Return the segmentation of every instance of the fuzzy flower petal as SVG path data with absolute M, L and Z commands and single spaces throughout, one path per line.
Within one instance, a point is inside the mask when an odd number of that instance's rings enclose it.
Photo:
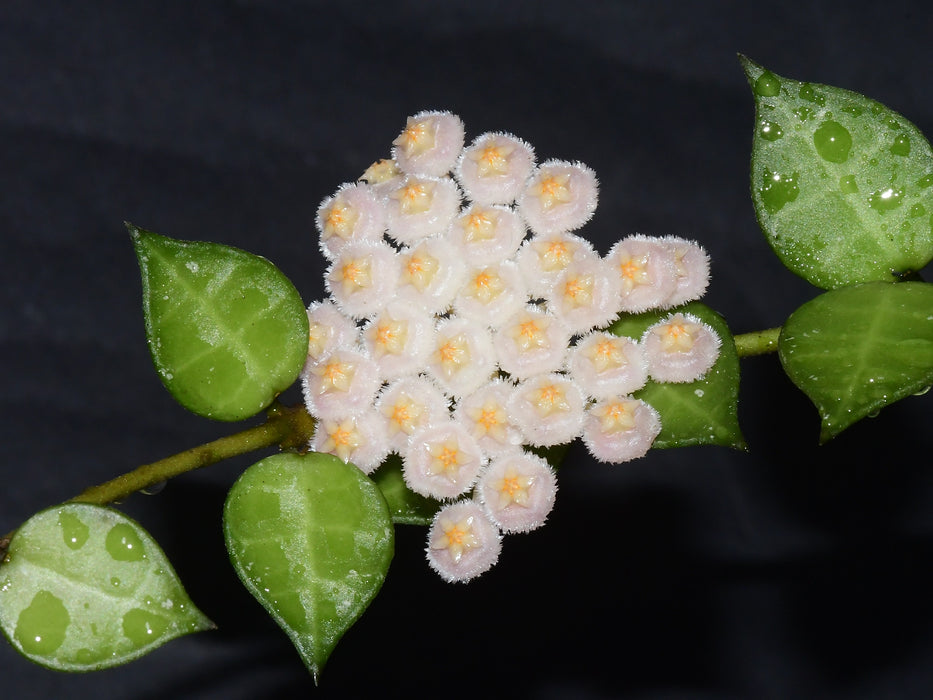
M 463 318 L 453 317 L 439 322 L 434 338 L 434 348 L 428 359 L 426 370 L 450 396 L 459 397 L 472 393 L 490 379 L 496 368 L 496 356 L 489 333 L 480 323 Z
M 308 411 L 314 416 L 348 414 L 358 412 L 371 405 L 381 383 L 381 379 L 378 367 L 374 361 L 359 351 L 344 349 L 338 349 L 316 362 L 309 363 L 301 375 L 303 394 Z
M 557 278 L 566 267 L 582 258 L 597 259 L 598 255 L 590 243 L 578 235 L 567 233 L 544 235 L 534 235 L 523 243 L 516 255 L 516 260 L 530 293 L 537 297 L 546 297 L 551 294 Z
M 402 378 L 387 385 L 378 395 L 375 405 L 376 411 L 384 417 L 386 423 L 387 437 L 391 449 L 400 454 L 406 449 L 410 436 L 418 431 L 449 420 L 448 399 L 434 382 L 424 377 L 418 376 Z
M 488 514 L 504 533 L 526 532 L 542 526 L 554 505 L 557 489 L 556 475 L 546 460 L 528 452 L 516 451 L 494 459 L 481 474 L 477 486 L 478 495 Z
M 391 302 L 386 308 L 364 326 L 361 334 L 363 345 L 379 366 L 382 378 L 387 381 L 408 374 L 416 374 L 421 370 L 433 346 L 434 320 L 432 316 L 420 309 L 398 302 Z
M 393 297 L 397 289 L 400 273 L 399 259 L 394 249 L 385 242 L 353 241 L 344 246 L 332 262 L 325 275 L 325 285 L 334 301 L 344 314 L 359 319 L 369 317 L 379 312 Z
M 408 118 L 405 128 L 393 142 L 392 155 L 399 168 L 406 173 L 439 177 L 449 172 L 455 166 L 464 144 L 464 126 L 459 117 L 447 111 L 423 111 Z
M 368 411 L 319 421 L 315 428 L 315 432 L 310 445 L 314 451 L 332 454 L 344 461 L 355 465 L 366 474 L 372 473 L 385 459 L 389 453 L 384 423 L 380 420 L 378 415 Z
M 648 377 L 648 365 L 642 347 L 634 339 L 605 332 L 597 331 L 581 338 L 571 351 L 569 363 L 570 372 L 574 380 L 586 394 L 597 399 L 633 393 L 645 385 Z
M 478 443 L 467 431 L 465 427 L 451 420 L 447 420 L 418 431 L 413 434 L 403 455 L 403 476 L 407 485 L 412 491 L 428 497 L 439 499 L 456 497 L 468 491 L 473 485 L 484 463 L 484 457 Z
M 500 262 L 512 257 L 519 247 L 525 235 L 525 228 L 520 216 L 508 207 L 472 204 L 455 219 L 446 235 L 452 244 L 460 247 L 467 262 L 474 266 L 482 266 Z
M 458 213 L 461 201 L 461 194 L 455 182 L 447 177 L 441 178 L 409 175 L 399 181 L 389 190 L 385 200 L 386 204 L 388 235 L 397 242 L 404 245 L 412 245 L 429 236 L 445 232 Z
M 673 307 L 701 298 L 704 294 L 709 283 L 710 269 L 709 257 L 706 251 L 696 242 L 673 236 L 666 236 L 661 239 L 662 244 L 672 251 L 675 271 L 676 285 L 674 290 L 665 303 L 665 307 Z
M 649 375 L 658 382 L 684 383 L 701 379 L 717 360 L 721 341 L 717 333 L 700 319 L 690 314 L 676 313 L 648 328 L 645 332 L 641 340 L 649 366 Z
M 582 163 L 572 163 L 556 160 L 549 160 L 539 166 L 533 174 L 518 200 L 519 210 L 530 228 L 536 233 L 543 234 L 566 232 L 578 229 L 591 218 L 597 206 L 598 184 L 595 173 Z
M 509 402 L 509 414 L 521 430 L 528 444 L 535 446 L 550 446 L 567 443 L 580 435 L 584 416 L 584 394 L 564 375 L 554 373 L 535 376 L 518 384 Z
M 465 281 L 453 303 L 453 307 L 457 314 L 475 321 L 491 328 L 496 328 L 499 324 L 524 306 L 529 296 L 520 271 L 516 264 L 508 259 L 502 262 L 482 267 L 474 267 L 469 270 Z
M 510 204 L 519 196 L 534 167 L 535 160 L 533 148 L 521 139 L 510 134 L 488 132 L 477 137 L 469 147 L 464 150 L 456 166 L 455 174 L 468 196 L 475 202 L 485 204 Z
M 352 348 L 358 340 L 358 330 L 356 324 L 352 319 L 341 313 L 333 302 L 329 300 L 324 300 L 311 303 L 308 307 L 307 312 L 309 323 L 309 339 L 308 362 L 314 362 L 338 348 Z
M 488 517 L 481 506 L 474 501 L 465 499 L 446 506 L 437 513 L 429 530 L 426 552 L 429 565 L 447 582 L 466 582 L 487 571 L 497 562 L 501 549 L 501 536 L 497 528 Z
M 484 453 L 491 456 L 516 449 L 521 446 L 521 433 L 509 418 L 508 402 L 513 390 L 512 384 L 496 379 L 485 384 L 476 391 L 460 400 L 453 417 L 455 421 L 463 425 L 477 441 Z
M 555 315 L 535 306 L 527 306 L 509 318 L 494 334 L 493 343 L 496 350 L 500 368 L 517 379 L 522 379 L 537 375 L 556 371 L 562 368 L 567 354 L 571 333 L 565 323 Z
M 443 237 L 431 237 L 412 247 L 399 252 L 400 274 L 398 292 L 399 301 L 414 306 L 432 314 L 443 313 L 448 309 L 467 278 L 468 269 L 460 252 Z
M 582 256 L 569 265 L 558 275 L 547 299 L 550 308 L 570 329 L 573 334 L 580 334 L 597 327 L 605 326 L 616 319 L 620 309 L 621 280 L 609 263 L 598 257 L 589 258 Z
M 371 186 L 363 183 L 344 183 L 335 194 L 324 200 L 317 211 L 316 224 L 320 237 L 321 250 L 328 259 L 333 259 L 347 242 L 354 240 L 381 240 L 386 228 L 386 213 L 384 203 Z
M 597 460 L 610 463 L 620 463 L 630 461 L 644 456 L 650 448 L 661 429 L 661 420 L 656 410 L 644 401 L 624 396 L 619 396 L 602 400 L 590 406 L 587 412 L 582 439 L 588 450 Z
M 673 251 L 657 238 L 638 235 L 633 235 L 618 241 L 610 250 L 605 258 L 615 270 L 622 282 L 622 292 L 621 310 L 631 313 L 639 313 L 665 305 L 677 286 Z

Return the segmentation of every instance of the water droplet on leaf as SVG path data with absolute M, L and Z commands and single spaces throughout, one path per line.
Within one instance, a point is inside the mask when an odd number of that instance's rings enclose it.
M 26 653 L 40 655 L 53 654 L 63 644 L 70 621 L 70 617 L 61 599 L 48 591 L 39 591 L 28 606 L 22 610 L 18 618 L 14 634 L 15 638 Z
M 760 96 L 771 97 L 778 95 L 780 91 L 780 81 L 776 75 L 767 70 L 762 72 L 755 82 L 754 87 L 754 92 Z
M 903 202 L 903 197 L 904 193 L 903 189 L 897 189 L 889 187 L 884 189 L 875 191 L 870 194 L 867 201 L 870 207 L 883 214 L 900 206 Z
M 87 525 L 72 513 L 66 512 L 62 512 L 59 516 L 59 524 L 62 529 L 62 535 L 64 542 L 70 549 L 75 550 L 79 549 L 84 545 L 88 538 L 89 534 L 89 529 Z
M 116 561 L 140 561 L 146 557 L 142 543 L 133 528 L 129 524 L 120 523 L 111 528 L 106 537 L 105 546 L 107 551 Z
M 844 163 L 848 158 L 852 143 L 851 133 L 841 124 L 832 120 L 826 120 L 818 127 L 813 136 L 814 144 L 819 155 L 825 160 L 835 163 Z
M 895 138 L 889 150 L 892 154 L 900 156 L 909 156 L 911 149 L 911 143 L 909 137 L 904 134 L 898 134 Z

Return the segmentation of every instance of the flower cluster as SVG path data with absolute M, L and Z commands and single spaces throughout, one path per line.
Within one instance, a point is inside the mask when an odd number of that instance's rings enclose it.
M 487 570 L 498 558 L 502 534 L 532 530 L 544 522 L 554 504 L 557 480 L 549 463 L 526 448 L 559 445 L 580 437 L 596 459 L 615 464 L 644 456 L 662 427 L 657 410 L 632 395 L 648 381 L 691 382 L 705 375 L 718 356 L 720 339 L 708 325 L 688 314 L 672 312 L 637 340 L 600 331 L 623 313 L 672 308 L 702 296 L 708 283 L 709 261 L 704 249 L 683 238 L 633 235 L 619 241 L 604 257 L 575 232 L 591 218 L 597 205 L 598 182 L 593 171 L 581 163 L 550 160 L 538 163 L 531 145 L 508 133 L 485 133 L 464 148 L 464 127 L 457 115 L 428 110 L 411 117 L 393 145 L 391 157 L 373 164 L 357 182 L 344 184 L 321 204 L 316 217 L 321 249 L 329 262 L 325 283 L 330 298 L 309 305 L 309 356 L 302 375 L 305 402 L 318 423 L 311 448 L 334 454 L 370 474 L 393 452 L 402 456 L 404 480 L 411 491 L 446 502 L 428 532 L 428 563 L 448 581 L 465 581 Z

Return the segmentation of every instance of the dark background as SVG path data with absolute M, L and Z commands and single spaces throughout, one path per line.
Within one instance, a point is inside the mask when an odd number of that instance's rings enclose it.
M 604 254 L 614 240 L 634 232 L 695 237 L 712 255 L 713 280 L 705 301 L 724 315 L 735 333 L 775 326 L 817 290 L 782 268 L 757 228 L 747 184 L 754 106 L 736 54 L 745 54 L 784 76 L 847 87 L 878 99 L 933 134 L 931 15 L 926 3 L 400 2 L 165 1 L 156 3 L 5 0 L 0 6 L 0 476 L 0 533 L 13 528 L 36 511 L 136 466 L 225 434 L 232 428 L 185 413 L 164 390 L 150 364 L 143 331 L 137 266 L 123 220 L 179 238 L 215 240 L 263 254 L 282 268 L 309 302 L 324 294 L 312 218 L 320 201 L 387 151 L 409 115 L 426 108 L 452 110 L 464 118 L 468 140 L 487 130 L 508 130 L 533 143 L 540 158 L 582 159 L 601 177 L 601 205 L 584 231 Z M 930 473 L 932 393 L 895 404 L 819 448 L 817 412 L 783 374 L 775 355 L 743 360 L 739 418 L 751 450 L 746 454 L 715 447 L 659 451 L 623 467 L 599 465 L 575 445 L 562 471 L 557 507 L 543 530 L 507 539 L 499 565 L 469 586 L 446 585 L 425 565 L 423 528 L 399 527 L 395 560 L 381 594 L 334 652 L 317 690 L 286 638 L 239 585 L 223 550 L 219 516 L 227 487 L 252 460 L 238 459 L 178 478 L 157 496 L 134 495 L 121 505 L 161 542 L 197 604 L 220 630 L 182 638 L 123 668 L 71 676 L 43 670 L 0 644 L 0 695 L 5 698 L 220 698 L 359 697 L 708 698 L 924 698 L 933 696 L 933 478 Z

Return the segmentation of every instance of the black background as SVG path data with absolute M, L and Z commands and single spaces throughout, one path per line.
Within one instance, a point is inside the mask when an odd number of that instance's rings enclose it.
M 694 237 L 712 254 L 713 278 L 705 302 L 723 314 L 735 333 L 775 326 L 818 290 L 783 269 L 758 230 L 749 196 L 748 166 L 754 111 L 737 52 L 785 76 L 846 87 L 878 99 L 933 134 L 931 12 L 925 3 L 844 3 L 382 2 L 34 2 L 7 0 L 0 5 L 0 475 L 0 532 L 10 530 L 36 511 L 129 469 L 224 434 L 233 428 L 185 413 L 160 385 L 145 348 L 137 265 L 123 220 L 178 238 L 216 240 L 264 255 L 281 267 L 308 302 L 324 294 L 312 220 L 319 201 L 387 152 L 409 113 L 446 108 L 462 115 L 469 140 L 485 130 L 509 130 L 534 144 L 539 158 L 582 159 L 601 177 L 600 207 L 584 232 L 604 254 L 614 240 L 634 232 Z M 364 697 L 705 698 L 916 698 L 933 696 L 933 484 L 929 425 L 933 394 L 908 398 L 819 448 L 817 412 L 783 374 L 775 355 L 743 360 L 739 413 L 749 453 L 711 447 L 652 452 L 638 463 L 600 466 L 575 445 L 563 469 L 557 505 L 547 528 L 507 539 L 499 565 L 467 586 L 444 584 L 423 561 L 424 529 L 399 527 L 395 559 L 381 594 L 336 649 L 316 690 L 288 640 L 239 585 L 224 553 L 219 515 L 226 490 L 251 459 L 238 459 L 178 478 L 157 496 L 134 495 L 121 505 L 160 541 L 195 601 L 220 629 L 177 640 L 121 669 L 81 675 L 47 672 L 0 644 L 0 695 L 5 698 L 213 698 Z

